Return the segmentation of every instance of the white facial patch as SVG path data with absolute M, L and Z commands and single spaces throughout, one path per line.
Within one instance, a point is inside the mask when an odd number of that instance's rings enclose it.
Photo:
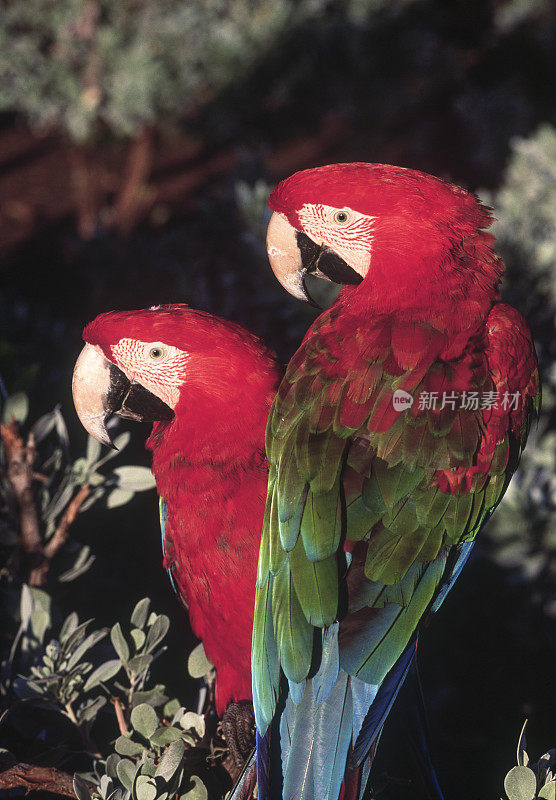
M 118 366 L 130 380 L 139 383 L 158 397 L 170 407 L 174 409 L 179 399 L 181 387 L 185 380 L 187 364 L 190 358 L 189 354 L 171 345 L 160 342 L 144 342 L 129 338 L 123 338 L 115 345 L 111 346 L 111 352 Z
M 347 264 L 364 277 L 368 271 L 370 265 L 373 237 L 373 230 L 377 217 L 366 215 L 347 207 L 339 208 L 321 204 L 304 204 L 298 214 L 299 220 L 306 234 L 319 245 L 328 247 L 345 260 Z

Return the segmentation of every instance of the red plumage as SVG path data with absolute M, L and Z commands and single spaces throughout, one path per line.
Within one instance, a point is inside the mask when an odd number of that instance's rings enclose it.
M 184 375 L 170 374 L 166 378 L 181 381 L 173 422 L 156 422 L 146 445 L 152 453 L 152 468 L 159 494 L 167 503 L 168 517 L 165 534 L 166 553 L 165 566 L 171 569 L 179 591 L 188 608 L 193 631 L 203 641 L 206 653 L 217 669 L 216 706 L 221 715 L 230 701 L 251 698 L 250 658 L 255 578 L 267 485 L 268 467 L 264 452 L 264 433 L 270 405 L 280 376 L 273 356 L 257 338 L 238 326 L 179 304 L 145 310 L 102 314 L 84 330 L 84 341 L 100 346 L 108 359 L 120 367 L 113 348 L 123 339 L 164 343 L 188 354 Z

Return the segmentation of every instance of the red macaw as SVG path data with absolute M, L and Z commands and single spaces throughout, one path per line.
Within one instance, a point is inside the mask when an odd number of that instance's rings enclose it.
M 493 249 L 490 212 L 471 193 L 426 174 L 393 166 L 356 163 L 326 166 L 297 173 L 280 184 L 270 196 L 271 217 L 267 239 L 270 263 L 279 281 L 294 297 L 309 299 L 304 279 L 307 272 L 345 285 L 336 301 L 312 325 L 289 365 L 269 415 L 266 442 L 270 476 L 257 577 L 252 662 L 257 738 L 258 798 L 264 800 L 280 792 L 284 800 L 332 800 L 364 797 L 376 742 L 396 694 L 411 664 L 422 619 L 438 608 L 465 563 L 477 533 L 499 503 L 514 472 L 540 400 L 537 363 L 527 324 L 516 310 L 500 301 L 498 287 L 504 265 Z
M 188 608 L 193 631 L 202 640 L 208 657 L 216 668 L 215 710 L 221 716 L 230 704 L 251 699 L 250 659 L 255 577 L 269 468 L 264 453 L 264 434 L 269 408 L 279 380 L 279 372 L 272 353 L 255 337 L 238 325 L 180 305 L 165 305 L 139 311 L 103 313 L 85 328 L 83 335 L 86 344 L 76 363 L 73 382 L 74 401 L 81 422 L 90 434 L 106 445 L 112 444 L 104 424 L 111 414 L 138 420 L 155 421 L 146 447 L 152 452 L 152 468 L 160 498 L 164 561 L 174 586 Z M 238 741 L 235 751 L 246 748 Z

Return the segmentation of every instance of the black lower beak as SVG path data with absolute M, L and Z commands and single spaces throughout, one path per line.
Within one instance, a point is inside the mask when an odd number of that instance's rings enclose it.
M 297 244 L 301 254 L 302 266 L 305 274 L 317 273 L 335 283 L 346 285 L 357 285 L 363 280 L 362 276 L 350 267 L 345 260 L 328 247 L 318 245 L 303 232 L 297 231 Z M 303 285 L 308 301 L 315 307 L 320 308 L 310 296 L 303 280 Z
M 171 421 L 174 416 L 173 410 L 159 398 L 140 384 L 130 381 L 125 374 L 114 365 L 110 363 L 110 388 L 104 406 L 108 417 L 115 414 L 121 417 L 138 421 Z

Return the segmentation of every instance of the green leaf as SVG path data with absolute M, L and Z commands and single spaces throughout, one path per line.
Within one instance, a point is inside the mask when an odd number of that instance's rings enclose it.
M 135 648 L 136 651 L 140 649 L 145 642 L 146 638 L 144 631 L 138 628 L 133 628 L 131 631 L 131 636 L 134 642 Z
M 135 656 L 129 660 L 128 665 L 128 669 L 134 673 L 135 675 L 139 675 L 148 669 L 153 660 L 153 656 L 148 654 L 144 654 Z
M 163 713 L 164 717 L 172 719 L 181 708 L 180 702 L 177 698 L 173 698 L 164 704 Z
M 119 488 L 134 492 L 148 490 L 154 488 L 156 484 L 154 477 L 150 469 L 142 466 L 122 466 L 117 468 L 108 476 L 108 479 L 114 476 L 117 478 Z
M 527 766 L 529 762 L 529 758 L 526 752 L 526 731 L 528 720 L 526 719 L 522 727 L 519 738 L 517 748 L 517 762 L 518 766 Z
M 107 635 L 108 631 L 108 627 L 100 630 L 94 631 L 86 637 L 82 643 L 74 650 L 68 662 L 67 668 L 69 672 L 78 664 L 84 654 Z
M 33 599 L 30 588 L 25 584 L 23 584 L 20 597 L 20 615 L 22 627 L 26 628 L 30 620 L 33 609 Z M 77 622 L 77 615 L 75 615 L 76 620 Z M 62 633 L 63 635 L 63 628 Z
M 2 415 L 2 420 L 4 424 L 8 424 L 13 419 L 20 424 L 24 423 L 28 415 L 29 405 L 29 401 L 27 395 L 22 392 L 17 392 L 8 398 L 4 405 Z
M 86 630 L 87 628 L 93 620 L 89 619 L 76 627 L 64 643 L 64 649 L 66 653 L 72 653 L 86 637 Z
M 164 615 L 158 615 L 153 624 L 149 627 L 145 647 L 146 652 L 152 652 L 156 647 L 164 638 L 169 630 L 170 622 L 169 618 Z
M 134 492 L 116 488 L 109 493 L 106 503 L 108 508 L 113 509 L 127 504 L 134 496 Z
M 127 431 L 125 431 L 114 438 L 113 444 L 119 452 L 123 451 L 127 446 L 131 438 L 131 434 Z M 118 453 L 114 450 L 110 450 L 104 460 L 109 460 L 109 458 L 115 457 Z
M 509 771 L 504 780 L 504 787 L 509 799 L 510 800 L 533 800 L 536 794 L 536 777 L 532 770 L 524 766 L 516 766 Z
M 187 792 L 181 795 L 179 800 L 208 800 L 208 794 L 206 789 L 200 778 L 194 774 L 191 778 L 192 786 Z
M 65 620 L 62 627 L 59 638 L 61 643 L 64 644 L 68 640 L 70 635 L 74 632 L 78 625 L 78 616 L 75 612 L 71 612 Z
M 205 735 L 205 721 L 203 717 L 191 711 L 188 711 L 183 715 L 179 721 L 180 727 L 185 730 L 189 730 L 192 729 L 196 731 L 197 735 L 201 738 Z
M 146 624 L 150 606 L 150 599 L 146 596 L 136 604 L 131 616 L 131 624 L 137 628 L 142 629 Z
M 91 797 L 88 786 L 84 780 L 77 774 L 74 774 L 73 781 L 73 786 L 74 792 L 78 800 L 91 800 Z
M 156 771 L 156 767 L 155 762 L 153 758 L 146 757 L 144 754 L 140 764 L 141 770 L 141 774 L 147 775 L 154 778 Z
M 101 445 L 99 441 L 93 437 L 89 435 L 87 442 L 86 453 L 86 460 L 89 465 L 93 464 L 99 459 L 101 452 Z
M 548 783 L 544 785 L 541 789 L 538 794 L 538 798 L 544 800 L 556 800 L 556 781 L 554 779 Z
M 148 740 L 158 727 L 158 717 L 152 706 L 145 703 L 143 703 L 133 708 L 131 715 L 131 723 L 136 731 Z
M 120 781 L 127 790 L 132 791 L 134 779 L 139 768 L 137 764 L 128 759 L 121 759 L 116 766 L 116 773 Z
M 103 682 L 108 681 L 118 673 L 122 666 L 120 659 L 113 659 L 102 664 L 94 670 L 88 678 L 83 688 L 84 691 L 86 692 Z
M 145 775 L 139 775 L 135 782 L 134 793 L 138 800 L 154 800 L 157 796 L 157 787 L 154 779 Z
M 177 771 L 182 761 L 185 750 L 185 743 L 181 740 L 177 740 L 170 745 L 164 753 L 157 767 L 155 775 L 163 778 L 166 782 L 170 781 Z
M 130 656 L 129 647 L 123 635 L 120 623 L 116 623 L 111 629 L 110 636 L 112 643 L 119 657 L 124 664 L 128 661 Z
M 55 428 L 56 420 L 55 412 L 52 411 L 45 414 L 38 419 L 32 426 L 30 431 L 33 435 L 36 443 L 38 444 Z
M 79 709 L 77 715 L 79 721 L 91 721 L 95 719 L 100 710 L 107 702 L 107 698 L 103 696 L 99 696 Z
M 106 773 L 109 777 L 113 779 L 117 777 L 117 766 L 121 759 L 116 753 L 111 753 L 106 760 Z
M 212 670 L 213 666 L 207 658 L 202 643 L 199 643 L 190 654 L 188 660 L 188 671 L 192 678 L 201 678 Z
M 144 702 L 154 707 L 162 705 L 168 701 L 168 697 L 166 694 L 166 689 L 164 685 L 158 684 L 153 688 L 147 691 L 135 691 L 132 698 L 132 708 Z
M 79 554 L 73 566 L 58 576 L 58 581 L 63 583 L 72 581 L 88 570 L 94 562 L 96 557 L 92 554 L 89 546 L 86 545 L 80 548 Z
M 158 747 L 168 745 L 182 737 L 182 731 L 174 726 L 168 727 L 162 726 L 154 734 L 150 736 L 150 743 Z
M 138 743 L 134 741 L 127 735 L 123 735 L 117 738 L 114 746 L 117 753 L 123 756 L 137 756 L 141 754 L 144 748 Z

